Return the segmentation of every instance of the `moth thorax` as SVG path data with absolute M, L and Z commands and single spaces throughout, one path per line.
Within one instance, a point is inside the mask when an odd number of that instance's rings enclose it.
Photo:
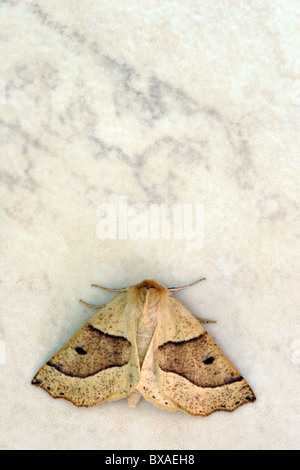
M 144 313 L 139 322 L 137 326 L 137 336 L 136 334 L 138 352 L 140 360 L 140 364 L 142 364 L 145 356 L 148 349 L 153 336 L 154 331 L 157 323 L 157 320 L 153 317 Z
M 154 332 L 158 322 L 158 318 L 161 313 L 165 303 L 164 298 L 165 296 L 160 293 L 158 295 L 157 289 L 152 287 L 148 287 L 147 289 L 145 301 L 142 315 L 139 319 L 137 325 L 137 342 L 138 352 L 140 360 L 140 364 L 142 364 L 153 337 Z M 168 294 L 168 291 L 165 292 Z

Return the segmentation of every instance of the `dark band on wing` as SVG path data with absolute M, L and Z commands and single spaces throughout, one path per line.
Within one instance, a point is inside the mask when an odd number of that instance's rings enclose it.
M 170 341 L 158 347 L 157 356 L 159 367 L 165 372 L 173 372 L 185 378 L 195 385 L 204 388 L 211 388 L 218 387 L 244 380 L 233 367 L 209 335 L 205 333 L 198 337 L 185 341 L 176 342 Z
M 76 335 L 73 339 L 46 364 L 52 367 L 65 375 L 72 377 L 84 378 L 92 376 L 103 370 L 113 367 L 121 367 L 125 365 L 129 362 L 131 354 L 131 344 L 126 338 L 105 333 L 89 324 L 80 329 L 80 335 Z

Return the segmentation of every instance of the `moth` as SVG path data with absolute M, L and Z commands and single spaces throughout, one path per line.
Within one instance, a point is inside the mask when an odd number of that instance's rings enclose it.
M 79 407 L 89 407 L 105 401 L 117 400 L 126 397 L 130 406 L 135 406 L 142 396 L 157 406 L 172 412 L 178 409 L 195 416 L 206 416 L 216 411 L 232 411 L 246 403 L 255 401 L 255 395 L 248 384 L 225 356 L 201 324 L 210 321 L 196 318 L 171 292 L 188 286 L 177 288 L 167 288 L 152 280 L 145 280 L 140 284 L 122 289 L 108 289 L 97 285 L 105 290 L 121 292 L 104 306 L 89 306 L 97 309 L 96 313 L 64 347 L 47 362 L 32 380 L 32 384 L 41 387 L 55 398 L 64 398 Z

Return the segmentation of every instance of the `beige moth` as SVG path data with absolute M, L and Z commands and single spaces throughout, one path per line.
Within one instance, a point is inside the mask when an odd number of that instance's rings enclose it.
M 117 400 L 126 397 L 130 406 L 135 406 L 142 396 L 159 407 L 171 411 L 181 410 L 191 415 L 206 416 L 216 411 L 232 411 L 246 403 L 255 401 L 255 395 L 247 383 L 222 352 L 200 323 L 210 322 L 196 318 L 171 292 L 180 288 L 166 288 L 152 280 L 145 280 L 141 284 L 122 289 L 103 289 L 121 292 L 104 306 L 90 306 L 98 309 L 96 313 L 54 357 L 47 362 L 32 380 L 32 384 L 44 388 L 53 398 L 64 398 L 79 407 L 89 407 L 105 401 Z

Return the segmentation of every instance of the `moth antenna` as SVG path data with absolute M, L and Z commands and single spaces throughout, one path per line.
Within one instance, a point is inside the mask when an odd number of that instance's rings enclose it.
M 191 287 L 204 280 L 206 280 L 206 278 L 200 278 L 202 279 L 198 280 L 191 284 L 185 286 L 177 287 L 168 288 L 168 290 L 173 291 L 179 290 Z
M 127 290 L 127 286 L 126 288 L 116 289 L 112 289 L 108 288 L 98 285 L 93 284 L 90 286 L 100 288 L 107 291 L 114 292 L 118 292 L 125 291 Z
M 102 307 L 103 307 L 103 305 L 99 306 L 89 304 L 84 301 L 80 299 L 79 301 L 86 306 L 90 308 L 98 309 Z
M 92 284 L 91 286 L 93 287 L 97 287 L 107 291 L 113 292 L 117 292 L 124 291 L 128 288 L 116 289 L 111 289 L 98 285 Z M 97 306 L 99 305 L 93 305 L 89 304 L 84 301 L 80 299 L 80 302 L 86 306 L 90 308 L 98 309 L 102 307 L 103 307 L 103 305 Z

